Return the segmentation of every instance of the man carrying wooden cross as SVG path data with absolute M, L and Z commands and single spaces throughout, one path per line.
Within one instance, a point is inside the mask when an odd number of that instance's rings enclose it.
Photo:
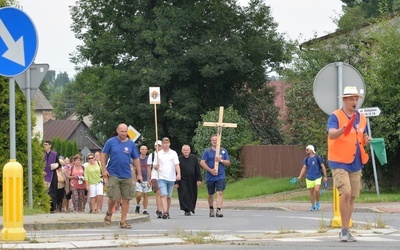
M 219 118 L 218 123 L 206 122 L 205 121 L 204 126 L 217 126 L 218 130 L 217 134 L 211 136 L 211 143 L 212 147 L 204 150 L 200 163 L 201 167 L 206 170 L 206 181 L 208 192 L 208 200 L 210 211 L 209 217 L 224 217 L 221 211 L 223 202 L 223 192 L 226 186 L 225 179 L 225 167 L 230 166 L 230 160 L 228 152 L 225 148 L 220 148 L 221 139 L 222 133 L 222 127 L 236 127 L 236 124 L 226 123 L 222 123 L 223 113 L 223 107 L 220 107 Z M 217 194 L 217 200 L 216 198 L 217 210 L 214 214 L 214 197 L 215 191 Z M 215 152 L 219 152 L 218 154 Z

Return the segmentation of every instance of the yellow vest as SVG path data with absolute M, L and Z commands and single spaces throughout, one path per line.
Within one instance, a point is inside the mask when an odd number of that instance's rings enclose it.
M 346 136 L 343 134 L 335 139 L 331 139 L 328 133 L 328 160 L 342 163 L 347 164 L 351 164 L 354 160 L 356 153 L 357 146 L 359 147 L 361 155 L 361 160 L 364 165 L 369 161 L 369 157 L 364 148 L 364 131 L 366 127 L 366 119 L 364 115 L 358 113 L 360 117 L 360 121 L 356 129 L 353 127 L 348 135 Z M 341 109 L 337 110 L 333 113 L 337 117 L 339 125 L 338 128 L 341 128 L 345 126 L 350 122 L 345 112 Z

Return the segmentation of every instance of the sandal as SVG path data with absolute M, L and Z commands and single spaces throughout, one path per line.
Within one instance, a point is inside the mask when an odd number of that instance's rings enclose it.
M 107 210 L 106 215 L 104 218 L 104 222 L 106 225 L 110 225 L 111 223 L 111 221 L 112 213 L 109 213 Z
M 127 222 L 120 222 L 120 228 L 125 229 L 132 229 L 132 226 L 131 225 L 126 223 Z

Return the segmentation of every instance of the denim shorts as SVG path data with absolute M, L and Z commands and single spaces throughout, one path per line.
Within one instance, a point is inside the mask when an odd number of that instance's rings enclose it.
M 209 195 L 213 195 L 216 191 L 223 191 L 226 187 L 226 183 L 224 179 L 216 181 L 208 181 L 206 182 L 207 186 L 208 192 Z
M 172 194 L 175 181 L 169 181 L 162 179 L 158 179 L 158 187 L 160 191 L 160 195 L 163 196 L 168 196 L 170 199 L 172 196 Z

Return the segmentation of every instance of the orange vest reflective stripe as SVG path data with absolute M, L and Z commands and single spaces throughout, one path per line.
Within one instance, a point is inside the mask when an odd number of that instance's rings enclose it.
M 357 113 L 360 117 L 360 121 L 355 130 L 354 126 L 346 137 L 344 134 L 335 139 L 331 139 L 328 134 L 328 160 L 342 163 L 347 164 L 351 164 L 354 160 L 356 152 L 356 147 L 358 146 L 360 150 L 362 163 L 365 164 L 369 161 L 369 157 L 364 148 L 364 131 L 366 127 L 366 119 L 363 114 Z M 336 110 L 333 114 L 337 117 L 339 125 L 338 128 L 342 128 L 348 124 L 349 120 L 347 116 L 341 108 L 340 110 Z

